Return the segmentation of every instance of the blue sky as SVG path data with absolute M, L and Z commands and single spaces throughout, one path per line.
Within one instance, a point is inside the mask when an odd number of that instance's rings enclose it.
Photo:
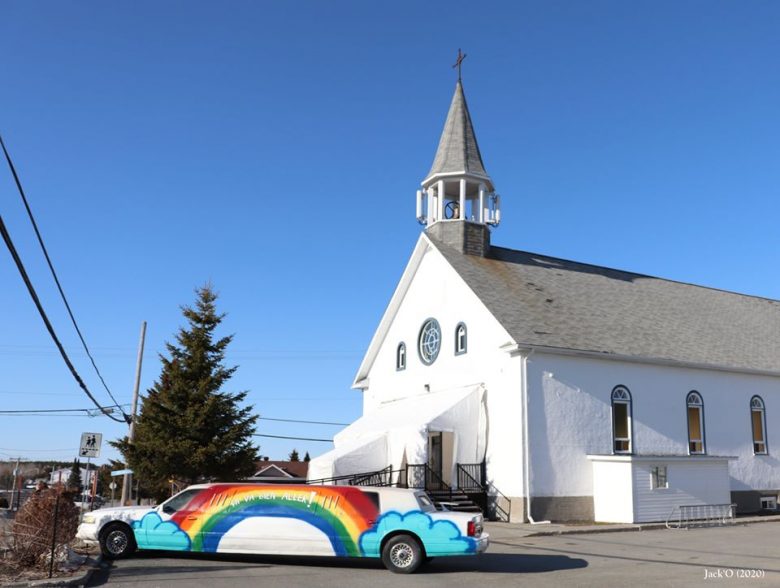
M 142 390 L 160 374 L 157 355 L 182 323 L 179 305 L 192 302 L 194 288 L 210 280 L 221 295 L 220 308 L 228 313 L 222 333 L 236 333 L 228 361 L 241 366 L 229 387 L 250 392 L 249 398 L 262 416 L 349 422 L 361 415 L 360 393 L 349 389 L 356 369 L 421 230 L 414 217 L 414 193 L 431 164 L 457 76 L 450 67 L 460 46 L 468 55 L 463 69 L 464 85 L 485 164 L 502 196 L 502 223 L 492 236 L 495 244 L 779 299 L 777 218 L 780 214 L 780 69 L 780 4 L 771 1 L 577 2 L 521 2 L 8 2 L 0 6 L 0 125 L 70 302 L 108 383 L 120 400 L 130 402 L 140 322 L 149 321 Z M 0 251 L 0 405 L 5 409 L 89 407 L 52 346 L 6 250 Z M 0 456 L 72 458 L 82 430 L 118 438 L 124 428 L 105 419 L 78 417 L 0 417 Z M 101 400 L 108 401 L 79 346 L 40 253 L 7 169 L 0 169 L 0 209 L 48 312 L 88 385 Z M 337 428 L 261 421 L 258 433 L 330 438 Z M 263 454 L 282 459 L 293 448 L 316 455 L 330 447 L 323 443 L 258 439 Z

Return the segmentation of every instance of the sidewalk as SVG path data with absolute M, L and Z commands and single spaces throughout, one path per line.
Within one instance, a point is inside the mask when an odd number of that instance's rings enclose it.
M 666 529 L 665 523 L 622 524 L 609 524 L 605 523 L 593 524 L 541 524 L 519 523 L 486 522 L 484 526 L 493 539 L 502 539 L 558 535 L 575 534 L 621 532 Z M 776 522 L 780 521 L 780 515 L 772 515 L 770 516 L 755 516 L 739 517 L 729 524 L 740 525 L 756 523 Z

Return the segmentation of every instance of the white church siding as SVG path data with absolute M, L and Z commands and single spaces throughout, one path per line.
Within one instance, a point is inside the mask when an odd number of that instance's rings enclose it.
M 593 490 L 594 510 L 594 521 L 601 522 L 630 523 L 634 521 L 634 505 L 632 465 L 629 461 L 614 461 L 602 460 L 593 462 L 593 472 L 594 486 Z
M 728 504 L 731 502 L 727 459 L 712 460 L 696 459 L 691 461 L 667 460 L 661 458 L 648 461 L 641 461 L 633 464 L 634 505 L 634 523 L 666 521 L 676 506 Z M 667 469 L 669 487 L 665 489 L 651 489 L 651 468 L 655 465 L 664 465 Z
M 687 438 L 686 397 L 691 390 L 697 390 L 704 400 L 706 454 L 712 456 L 735 456 L 729 465 L 731 491 L 767 491 L 776 493 L 780 487 L 780 473 L 772 444 L 773 434 L 780 433 L 780 378 L 758 375 L 536 352 L 530 356 L 528 367 L 529 425 L 531 452 L 531 490 L 540 508 L 551 503 L 544 498 L 564 497 L 579 499 L 593 495 L 592 469 L 586 458 L 587 454 L 612 454 L 611 391 L 618 385 L 626 386 L 632 393 L 633 454 L 688 456 Z M 755 395 L 761 396 L 765 404 L 769 455 L 753 455 L 749 400 Z M 552 507 L 537 516 L 562 518 Z
M 592 455 L 587 457 L 592 463 L 594 485 L 593 492 L 594 520 L 598 522 L 623 523 L 664 522 L 675 516 L 679 521 L 679 506 L 726 505 L 731 502 L 728 468 L 729 459 L 707 456 L 675 456 Z M 665 475 L 663 484 L 657 479 L 658 487 L 653 486 L 653 468 L 661 469 Z
M 368 387 L 364 392 L 363 414 L 370 414 L 382 403 L 414 396 L 484 383 L 487 407 L 487 476 L 504 495 L 518 498 L 522 496 L 522 465 L 518 449 L 522 442 L 522 430 L 518 423 L 521 410 L 521 360 L 501 350 L 502 346 L 512 343 L 511 338 L 436 249 L 428 246 L 426 237 L 422 236 L 420 246 L 426 247 L 418 266 L 407 268 L 413 275 L 403 295 L 367 373 L 358 378 L 368 380 Z M 442 329 L 441 349 L 435 362 L 429 366 L 424 365 L 418 355 L 417 347 L 420 328 L 427 318 L 436 318 Z M 455 329 L 461 321 L 467 328 L 467 353 L 455 355 Z M 406 345 L 406 370 L 396 370 L 396 350 L 401 341 Z M 483 453 L 460 457 L 462 463 L 483 461 Z

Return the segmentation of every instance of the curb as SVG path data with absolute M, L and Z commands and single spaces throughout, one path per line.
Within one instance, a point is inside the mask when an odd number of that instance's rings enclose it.
M 575 528 L 569 529 L 563 529 L 551 531 L 545 531 L 533 532 L 525 536 L 528 537 L 537 537 L 563 535 L 590 534 L 615 533 L 622 532 L 634 532 L 646 530 L 656 530 L 666 528 L 665 523 L 653 523 L 649 524 L 638 525 L 627 527 L 613 527 L 595 528 L 579 529 Z
M 94 572 L 99 569 L 102 561 L 102 555 L 99 555 L 95 558 L 89 558 L 84 565 L 87 569 L 78 576 L 65 577 L 35 580 L 30 580 L 25 582 L 5 583 L 0 585 L 3 588 L 26 588 L 30 587 L 41 588 L 46 587 L 85 586 L 88 582 Z
M 541 531 L 529 533 L 526 537 L 537 537 L 563 535 L 590 534 L 645 531 L 665 529 L 667 528 L 665 523 L 648 523 L 619 527 L 589 528 L 583 529 L 574 528 L 566 529 L 558 529 L 551 531 Z M 743 519 L 737 519 L 732 522 L 721 526 L 727 526 L 746 525 L 756 523 L 761 523 L 780 522 L 780 517 L 751 517 Z M 669 529 L 672 530 L 680 530 L 678 529 Z

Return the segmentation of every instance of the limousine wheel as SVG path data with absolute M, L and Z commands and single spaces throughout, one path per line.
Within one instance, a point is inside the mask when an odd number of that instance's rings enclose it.
M 420 544 L 415 538 L 408 535 L 396 535 L 387 541 L 382 551 L 382 560 L 386 568 L 391 571 L 397 573 L 412 573 L 418 569 L 425 559 L 424 553 Z
M 126 524 L 120 523 L 110 523 L 100 532 L 100 545 L 102 554 L 109 559 L 120 559 L 126 557 L 135 551 L 136 545 L 132 530 Z

